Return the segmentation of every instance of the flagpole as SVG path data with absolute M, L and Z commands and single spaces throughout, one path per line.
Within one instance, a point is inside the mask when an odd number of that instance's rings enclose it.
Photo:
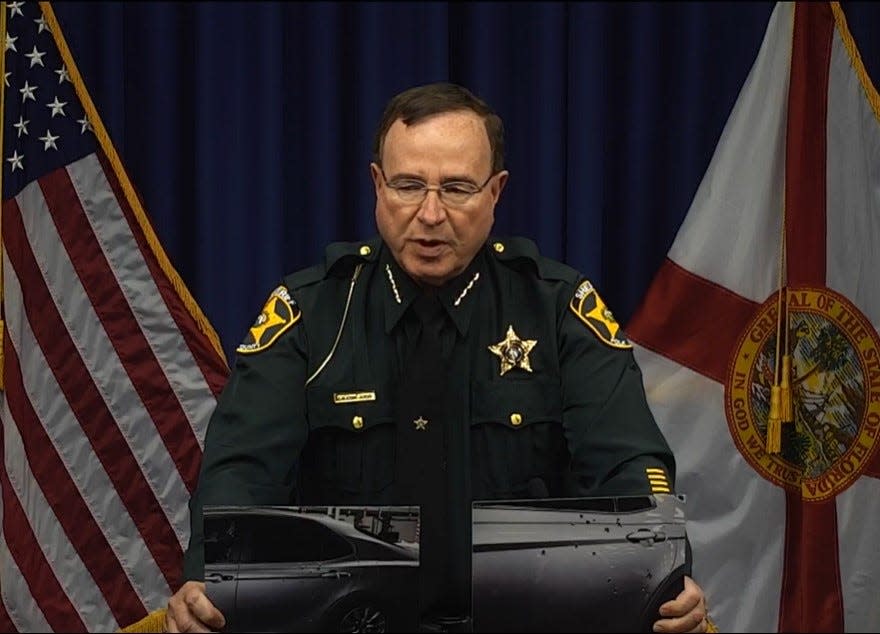
M 784 413 L 785 407 L 783 400 L 783 385 L 787 386 L 787 380 L 780 381 L 780 371 L 784 377 L 786 364 L 783 360 L 783 355 L 787 359 L 787 333 L 782 332 L 788 328 L 782 326 L 787 320 L 783 318 L 783 313 L 787 314 L 787 301 L 783 301 L 786 283 L 785 274 L 785 256 L 786 212 L 785 194 L 783 189 L 783 196 L 779 260 L 777 300 L 776 335 L 773 377 L 770 394 L 770 400 L 766 431 L 765 446 L 767 453 L 779 453 L 781 449 L 781 427 L 785 417 Z M 783 348 L 783 338 L 786 342 Z
M 794 421 L 791 389 L 790 385 L 791 363 L 789 352 L 789 331 L 790 327 L 787 297 L 787 254 L 786 250 L 787 204 L 784 186 L 782 192 L 783 200 L 782 204 L 778 280 L 776 339 L 773 379 L 771 390 L 765 442 L 765 449 L 768 454 L 781 454 L 782 434 L 782 424 Z M 789 69 L 791 65 L 792 54 L 790 46 L 789 51 Z

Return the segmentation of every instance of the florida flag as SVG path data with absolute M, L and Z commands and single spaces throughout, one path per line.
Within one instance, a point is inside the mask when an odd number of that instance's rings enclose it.
M 694 577 L 706 592 L 711 616 L 721 631 L 880 631 L 880 456 L 877 451 L 880 426 L 880 114 L 880 99 L 864 68 L 838 3 L 779 3 L 772 13 L 760 52 L 735 105 L 699 189 L 667 257 L 626 331 L 635 342 L 651 406 L 678 459 L 677 489 L 687 495 L 688 529 L 694 551 Z M 791 398 L 777 403 L 774 395 L 787 392 Z

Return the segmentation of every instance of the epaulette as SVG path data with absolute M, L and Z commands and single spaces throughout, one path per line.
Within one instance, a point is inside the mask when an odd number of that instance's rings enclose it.
M 530 239 L 523 237 L 490 237 L 487 243 L 490 252 L 494 254 L 498 261 L 517 266 L 525 263 L 533 267 L 539 278 L 549 280 L 561 280 L 574 284 L 580 279 L 580 275 L 576 269 L 556 260 L 541 255 L 535 243 Z
M 300 270 L 285 276 L 283 281 L 285 286 L 292 291 L 311 285 L 325 278 L 326 274 L 325 268 L 323 264 L 318 264 L 305 269 Z
M 378 256 L 380 239 L 376 237 L 367 241 L 353 242 L 333 242 L 326 247 L 324 262 L 320 264 L 289 274 L 283 279 L 288 289 L 295 290 L 313 284 L 334 275 L 348 277 L 357 265 L 375 260 Z
M 325 252 L 325 268 L 328 275 L 343 273 L 347 276 L 356 265 L 377 260 L 381 238 L 375 237 L 369 240 L 357 242 L 335 242 L 328 245 Z

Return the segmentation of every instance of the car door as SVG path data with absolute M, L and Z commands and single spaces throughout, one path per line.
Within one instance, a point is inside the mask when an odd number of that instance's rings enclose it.
M 335 565 L 352 557 L 352 545 L 309 517 L 280 513 L 249 517 L 243 535 L 242 546 L 237 574 L 236 612 L 238 628 L 245 631 L 306 632 L 322 630 L 324 616 L 328 609 L 346 590 L 351 574 Z
M 680 577 L 681 567 L 686 564 L 684 517 L 677 500 L 669 495 L 656 507 L 657 498 L 606 498 L 567 500 L 538 500 L 474 505 L 473 602 L 474 631 L 592 631 L 621 632 L 640 631 L 655 618 L 657 593 L 665 590 L 664 584 Z
M 204 542 L 206 595 L 211 602 L 225 616 L 228 632 L 237 628 L 236 596 L 240 542 L 238 538 L 239 526 L 236 516 L 206 508 L 203 522 Z

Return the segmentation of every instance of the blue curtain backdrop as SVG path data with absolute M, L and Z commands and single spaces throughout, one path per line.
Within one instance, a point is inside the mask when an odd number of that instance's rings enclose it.
M 505 120 L 510 181 L 497 210 L 496 233 L 530 235 L 545 254 L 567 261 L 590 277 L 620 321 L 626 324 L 671 245 L 761 43 L 774 3 L 358 2 L 348 3 L 268 2 L 60 2 L 53 5 L 79 68 L 170 258 L 220 336 L 229 358 L 281 275 L 316 262 L 330 240 L 358 240 L 374 234 L 373 197 L 368 168 L 375 125 L 388 98 L 409 86 L 446 79 L 464 84 L 491 103 Z M 865 2 L 843 2 L 849 24 L 875 84 L 880 77 L 880 6 Z

